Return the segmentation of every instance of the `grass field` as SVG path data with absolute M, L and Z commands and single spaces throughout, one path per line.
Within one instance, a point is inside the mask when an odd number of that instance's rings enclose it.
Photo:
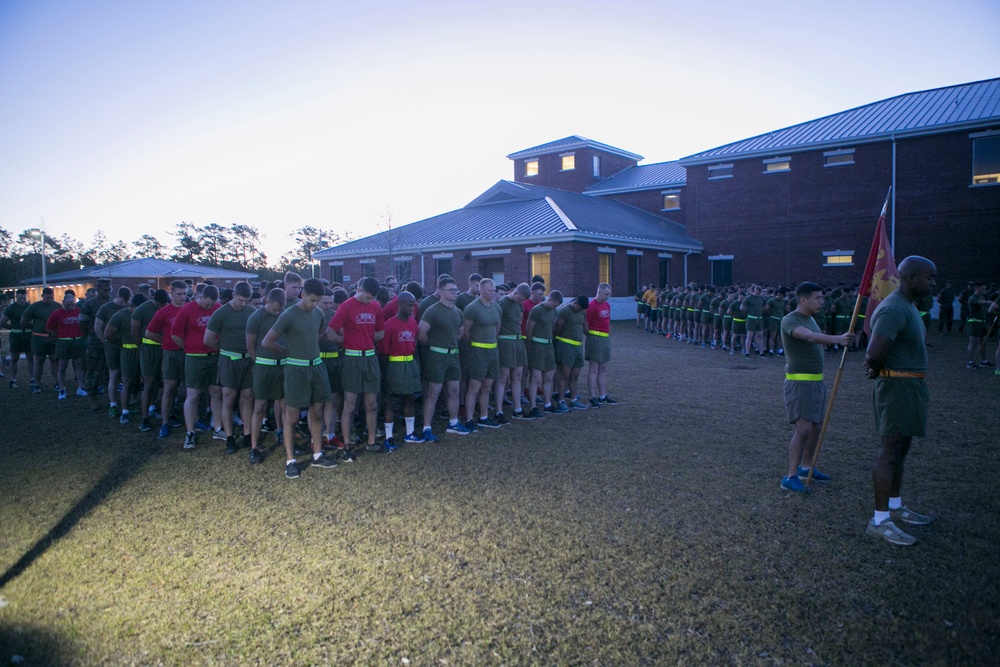
M 933 396 L 929 437 L 916 443 L 908 461 L 903 500 L 936 522 L 913 530 L 919 544 L 901 549 L 863 535 L 872 508 L 870 470 L 874 438 L 870 391 L 858 353 L 852 353 L 819 467 L 835 477 L 806 499 L 779 491 L 789 434 L 781 402 L 781 360 L 745 360 L 644 334 L 623 323 L 613 329 L 615 350 L 609 385 L 620 405 L 517 424 L 472 437 L 444 436 L 439 444 L 409 445 L 390 455 L 372 453 L 334 470 L 305 469 L 299 481 L 284 480 L 280 452 L 251 469 L 244 450 L 230 457 L 204 435 L 194 453 L 181 452 L 181 434 L 163 442 L 92 411 L 86 398 L 59 403 L 53 394 L 0 388 L 0 665 L 20 655 L 26 664 L 642 665 L 647 664 L 988 665 L 1000 662 L 1000 588 L 997 415 L 1000 380 L 989 371 L 964 369 L 964 337 L 931 337 L 929 385 Z M 833 378 L 834 355 L 827 355 L 827 378 Z

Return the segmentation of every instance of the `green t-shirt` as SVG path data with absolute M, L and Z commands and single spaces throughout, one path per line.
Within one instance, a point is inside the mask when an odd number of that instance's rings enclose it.
M 272 327 L 272 330 L 284 336 L 288 359 L 311 360 L 320 357 L 319 340 L 319 335 L 324 334 L 328 326 L 322 310 L 315 308 L 308 312 L 297 306 L 292 308 L 285 309 Z
M 711 302 L 713 297 L 710 293 L 706 292 L 700 295 L 699 302 L 699 309 L 704 312 L 711 310 Z
M 7 307 L 2 314 L 8 318 L 8 328 L 17 330 L 21 329 L 21 318 L 28 307 L 28 303 L 22 304 L 15 302 L 7 306 Z
M 814 333 L 822 333 L 814 319 L 793 311 L 782 318 L 780 327 L 783 347 L 785 354 L 785 374 L 822 374 L 824 367 L 823 345 L 807 341 L 793 336 L 792 332 L 799 327 L 803 327 Z
M 466 292 L 461 292 L 458 296 L 455 303 L 456 307 L 463 311 L 471 303 L 478 298 L 477 297 L 470 295 Z
M 280 354 L 270 349 L 263 347 L 262 343 L 265 337 L 272 327 L 277 321 L 280 315 L 271 314 L 266 307 L 261 307 L 251 314 L 247 321 L 246 328 L 246 334 L 256 335 L 256 345 L 255 356 L 267 359 L 277 359 L 282 358 Z M 283 339 L 279 339 L 279 344 L 283 344 Z
M 528 319 L 528 323 L 535 322 L 529 338 L 552 339 L 553 324 L 555 320 L 556 309 L 547 307 L 544 302 L 531 310 Z
M 516 302 L 508 296 L 500 298 L 499 303 L 501 310 L 501 326 L 500 335 L 520 335 L 521 331 L 520 327 L 523 310 L 522 305 Z
M 96 335 L 94 331 L 94 325 L 96 320 L 100 320 L 105 328 L 110 322 L 114 315 L 125 307 L 112 300 L 101 305 L 89 315 L 86 324 L 81 319 L 81 325 L 84 331 L 84 335 Z M 84 305 L 91 304 L 95 299 L 87 300 Z
M 127 308 L 120 308 L 107 322 L 107 326 L 116 328 L 115 340 L 121 344 L 139 344 L 133 339 L 131 331 L 131 320 L 132 312 Z
M 925 327 L 915 306 L 900 294 L 898 290 L 893 292 L 875 308 L 872 318 L 871 329 L 872 335 L 880 335 L 892 341 L 885 358 L 885 369 L 907 372 L 927 372 L 927 354 L 925 340 Z
M 39 301 L 29 305 L 21 318 L 27 320 L 27 325 L 31 328 L 32 333 L 47 334 L 46 325 L 50 314 L 62 306 L 54 301 L 47 303 L 43 301 Z
M 739 298 L 734 298 L 730 303 L 727 313 L 735 319 L 745 319 L 740 307 L 742 303 Z
M 744 299 L 743 304 L 746 308 L 746 316 L 760 318 L 762 315 L 764 301 L 761 296 L 753 295 L 749 295 Z
M 138 326 L 140 339 L 145 336 L 146 329 L 158 310 L 157 305 L 152 299 L 141 304 L 132 311 L 131 318 L 131 322 L 138 322 Z
M 569 340 L 580 341 L 584 341 L 584 330 L 586 322 L 586 311 L 581 309 L 578 313 L 573 307 L 573 303 L 566 303 L 559 307 L 556 312 L 556 319 L 562 322 L 559 336 Z
M 416 313 L 419 315 L 418 320 L 422 319 L 423 314 L 433 305 L 439 302 L 441 298 L 432 293 L 423 298 L 420 302 Z
M 972 294 L 968 300 L 968 306 L 969 320 L 975 320 L 986 321 L 989 306 L 991 301 L 983 295 Z
M 340 351 L 342 347 L 341 343 L 327 339 L 326 337 L 322 337 L 319 342 L 321 352 L 333 352 Z M 329 311 L 324 311 L 323 315 L 329 325 L 329 323 L 336 313 L 336 309 L 332 309 Z
M 430 328 L 427 333 L 429 346 L 452 349 L 458 347 L 458 335 L 463 322 L 463 313 L 455 306 L 449 307 L 439 302 L 433 304 L 425 311 L 421 310 L 421 322 L 427 322 Z
M 785 314 L 786 303 L 786 299 L 776 297 L 769 300 L 768 303 L 769 317 L 781 320 Z
M 469 332 L 469 341 L 491 344 L 497 342 L 497 331 L 501 321 L 501 308 L 495 301 L 491 301 L 488 305 L 484 304 L 481 299 L 477 298 L 466 306 L 463 311 L 463 319 L 472 322 Z
M 236 353 L 244 354 L 247 352 L 246 345 L 246 335 L 247 321 L 255 310 L 248 305 L 238 310 L 230 302 L 219 308 L 213 313 L 206 329 L 218 335 L 220 349 Z M 315 357 L 307 357 L 311 359 Z
M 850 317 L 853 312 L 853 298 L 849 295 L 845 295 L 836 299 L 833 304 L 833 312 L 836 317 Z M 862 314 L 864 311 L 862 308 Z

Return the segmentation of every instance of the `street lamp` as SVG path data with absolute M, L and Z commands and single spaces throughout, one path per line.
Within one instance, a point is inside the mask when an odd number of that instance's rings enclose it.
M 47 287 L 46 261 L 45 252 L 45 238 L 44 231 L 40 229 L 30 231 L 33 237 L 40 237 L 41 243 L 42 276 L 43 288 Z

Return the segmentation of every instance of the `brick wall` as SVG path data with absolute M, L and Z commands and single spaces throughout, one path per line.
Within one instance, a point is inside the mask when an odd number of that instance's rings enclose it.
M 598 182 L 628 167 L 635 166 L 638 162 L 612 154 L 587 148 L 580 148 L 568 151 L 560 151 L 550 154 L 538 156 L 529 160 L 538 160 L 538 174 L 534 176 L 525 176 L 525 159 L 514 160 L 514 181 L 579 193 Z M 575 169 L 562 172 L 562 153 L 573 153 L 575 157 Z M 600 177 L 595 179 L 593 172 L 593 159 L 595 155 L 601 158 Z
M 687 224 L 685 192 L 684 187 L 678 188 L 665 187 L 652 190 L 614 194 L 605 196 L 602 198 L 615 200 L 657 215 L 665 217 L 681 224 Z M 680 189 L 681 209 L 662 211 L 663 198 L 662 190 L 675 190 Z

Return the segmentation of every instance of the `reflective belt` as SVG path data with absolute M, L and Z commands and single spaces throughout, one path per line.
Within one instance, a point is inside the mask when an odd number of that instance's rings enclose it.
M 322 363 L 322 359 L 318 357 L 311 360 L 300 359 L 294 358 L 287 358 L 285 362 L 289 365 L 306 367 L 311 366 L 318 365 Z
M 434 352 L 442 354 L 457 354 L 459 349 L 455 348 L 447 348 L 432 346 L 430 346 L 429 349 Z
M 77 340 L 81 338 L 82 337 L 61 337 L 57 340 L 72 341 Z
M 609 333 L 592 330 L 588 330 L 588 334 L 603 337 L 609 337 Z
M 741 322 L 746 322 L 746 319 L 734 318 L 733 317 L 733 321 L 743 323 Z
M 48 333 L 41 333 L 33 332 L 32 334 L 33 336 L 46 337 L 46 338 L 50 336 L 49 335 Z
M 575 346 L 581 346 L 583 341 L 578 341 L 561 337 L 556 335 L 555 339 L 558 341 Z
M 925 373 L 921 372 L 911 372 L 897 371 L 886 369 L 882 369 L 879 374 L 880 377 L 893 378 L 905 378 L 922 379 L 925 377 Z
M 762 319 L 758 316 L 752 316 L 748 315 L 747 318 L 748 319 Z
M 550 339 L 532 337 L 530 341 L 541 344 L 547 344 L 551 342 Z
M 785 378 L 786 380 L 801 381 L 819 381 L 823 380 L 823 374 L 794 373 L 790 374 L 786 373 Z
M 865 319 L 866 315 L 862 313 L 859 313 L 858 316 L 859 319 Z M 848 317 L 849 319 L 849 315 L 844 317 Z
M 153 345 L 158 346 L 162 345 L 161 343 L 147 338 L 142 338 L 142 343 L 146 345 Z
M 985 321 L 981 319 L 969 318 L 967 320 L 968 323 L 980 323 Z
M 406 362 L 413 361 L 414 358 L 413 355 L 399 355 L 395 356 L 389 356 L 389 362 Z
M 249 355 L 246 353 L 238 353 L 222 349 L 220 352 L 223 356 L 225 356 L 234 361 L 241 360 L 247 357 Z
M 771 316 L 771 319 L 775 319 L 780 321 L 783 318 L 780 316 Z
M 214 356 L 214 353 L 186 353 L 186 356 L 195 357 L 209 357 Z
M 481 342 L 473 341 L 469 343 L 473 347 L 484 349 L 493 349 L 497 348 L 497 343 L 487 343 Z
M 339 358 L 341 352 L 337 351 L 330 352 L 321 352 L 319 356 L 323 359 L 332 359 Z
M 123 349 L 138 349 L 138 345 L 129 343 L 125 343 L 121 345 Z
M 929 311 L 918 311 L 918 312 L 921 317 L 928 314 Z
M 272 366 L 277 366 L 281 364 L 284 360 L 273 359 L 261 357 L 258 356 L 254 362 L 259 365 Z
M 507 340 L 517 340 L 521 337 L 520 336 L 515 334 L 516 335 L 497 335 L 498 339 Z
M 18 333 L 18 334 L 22 333 L 26 333 L 26 331 L 22 329 L 10 329 L 10 333 L 15 334 L 13 333 Z
M 356 357 L 363 357 L 374 356 L 376 352 L 372 349 L 368 350 L 361 350 L 345 349 L 343 353 L 347 356 Z

